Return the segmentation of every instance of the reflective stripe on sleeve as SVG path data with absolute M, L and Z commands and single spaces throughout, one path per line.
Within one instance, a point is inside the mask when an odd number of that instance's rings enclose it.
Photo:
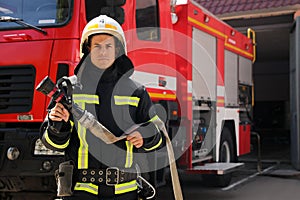
M 160 137 L 160 139 L 157 144 L 150 148 L 144 148 L 144 150 L 149 151 L 153 150 L 159 147 L 162 143 L 162 137 Z M 154 122 L 158 120 L 160 120 L 158 115 L 156 115 L 147 122 Z M 158 132 L 159 134 L 160 132 L 160 130 L 158 126 L 154 123 L 155 126 Z
M 162 143 L 162 137 L 161 137 L 158 143 L 152 147 L 150 148 L 144 148 L 144 150 L 149 151 L 153 150 L 159 147 Z
M 152 122 L 158 120 L 159 118 L 158 114 L 157 116 L 156 114 L 155 116 L 151 118 L 148 122 Z
M 118 105 L 129 105 L 133 106 L 138 107 L 138 104 L 140 100 L 141 99 L 137 97 L 125 96 L 114 96 L 115 104 Z
M 161 119 L 158 117 L 160 116 L 156 115 L 147 122 L 151 123 L 152 122 L 155 126 L 158 132 L 160 132 L 160 130 L 158 126 L 157 126 L 155 122 Z
M 57 149 L 62 149 L 66 148 L 69 144 L 70 139 L 68 139 L 68 141 L 64 144 L 55 144 L 49 137 L 47 129 L 44 135 L 46 142 L 53 147 L 55 147 Z

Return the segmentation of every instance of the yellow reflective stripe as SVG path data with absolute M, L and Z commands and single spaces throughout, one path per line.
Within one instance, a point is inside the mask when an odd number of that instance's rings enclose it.
M 152 147 L 150 148 L 144 148 L 144 150 L 149 151 L 153 150 L 159 147 L 162 143 L 162 137 L 161 137 L 158 143 Z M 159 119 L 158 115 L 156 115 L 147 122 L 153 122 L 159 120 Z M 159 127 L 155 124 L 155 126 L 158 132 L 160 131 Z
M 109 28 L 112 29 L 117 30 L 117 27 L 111 24 L 105 24 L 105 28 Z
M 96 195 L 98 194 L 98 186 L 94 184 L 90 183 L 79 183 L 77 182 L 74 188 L 74 190 L 79 190 L 89 192 Z
M 135 180 L 125 183 L 115 185 L 115 194 L 120 194 L 132 191 L 137 190 L 137 184 L 136 180 Z
M 86 140 L 86 129 L 83 127 L 82 127 L 80 123 L 76 123 L 78 124 L 77 133 L 78 131 L 78 136 L 80 143 L 80 145 L 78 149 L 78 169 L 84 169 L 88 168 L 88 144 Z M 78 102 L 79 107 L 83 109 L 85 109 L 85 103 L 83 102 Z
M 74 122 L 70 120 L 71 129 L 71 133 L 72 131 L 74 126 Z
M 132 180 L 132 181 L 120 184 L 116 184 L 115 187 L 115 194 L 122 194 L 127 192 L 131 192 L 132 191 L 137 190 L 137 184 L 136 180 Z M 98 195 L 98 191 L 100 186 L 90 183 L 83 183 L 77 182 L 74 188 L 74 190 L 76 190 L 85 191 L 93 194 Z
M 46 142 L 52 146 L 58 149 L 62 149 L 66 148 L 69 144 L 70 139 L 64 144 L 61 145 L 55 144 L 49 137 L 47 129 L 44 135 Z
M 80 141 L 80 145 L 78 149 L 78 168 L 80 169 L 84 169 L 88 168 L 88 144 L 86 140 L 86 130 L 84 127 L 83 128 L 79 122 L 78 125 L 78 136 Z M 85 109 L 85 105 L 88 104 L 99 104 L 99 98 L 97 95 L 85 94 L 73 94 L 73 98 L 74 102 L 78 104 L 80 108 Z
M 86 129 L 79 124 L 81 123 L 78 123 L 78 136 L 80 141 L 80 145 L 78 151 L 78 169 L 84 169 L 88 168 L 88 144 L 86 140 Z
M 73 101 L 76 103 L 84 103 L 95 104 L 99 104 L 99 97 L 97 95 L 85 94 L 73 94 Z
M 133 144 L 131 142 L 127 141 L 125 141 L 127 149 L 126 156 L 125 168 L 130 168 L 132 166 L 133 160 Z
M 156 115 L 147 122 L 153 122 L 158 132 L 160 131 L 159 127 L 156 125 L 155 121 L 159 121 L 160 120 L 158 115 Z
M 156 114 L 155 116 L 148 121 L 148 122 L 152 122 L 158 120 L 159 118 L 158 114 L 157 116 Z
M 144 148 L 144 150 L 149 151 L 153 150 L 157 148 L 161 145 L 162 141 L 162 137 L 161 137 L 158 143 L 154 146 L 150 148 Z
M 99 27 L 99 25 L 97 24 L 93 24 L 87 27 L 88 30 L 92 29 L 95 29 Z
M 125 96 L 114 96 L 115 104 L 118 105 L 129 105 L 137 107 L 140 100 L 141 99 L 137 97 Z

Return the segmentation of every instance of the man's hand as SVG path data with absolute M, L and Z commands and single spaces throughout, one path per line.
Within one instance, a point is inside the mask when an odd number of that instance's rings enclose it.
M 57 103 L 50 111 L 49 115 L 49 119 L 51 119 L 53 121 L 60 121 L 65 120 L 63 121 L 68 122 L 70 114 L 67 109 L 65 109 L 63 105 L 61 103 Z
M 141 148 L 139 147 L 143 146 L 143 138 L 140 132 L 136 131 L 132 132 L 132 133 L 128 135 L 126 139 L 132 143 L 136 148 Z

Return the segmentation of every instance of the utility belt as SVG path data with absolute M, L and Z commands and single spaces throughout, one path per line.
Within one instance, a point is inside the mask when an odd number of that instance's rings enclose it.
M 84 169 L 74 170 L 74 166 L 72 161 L 67 161 L 60 164 L 58 170 L 56 170 L 55 175 L 57 183 L 57 196 L 61 197 L 66 196 L 71 196 L 73 192 L 72 189 L 72 183 L 76 182 L 76 183 L 73 189 L 78 190 L 85 191 L 96 195 L 101 194 L 101 195 L 107 193 L 108 196 L 114 194 L 121 194 L 136 190 L 137 190 L 137 175 L 136 170 L 132 169 L 120 169 L 116 167 L 109 167 L 105 169 Z
M 105 169 L 82 169 L 76 170 L 77 172 L 77 177 L 75 177 L 76 182 L 87 183 L 92 183 L 98 185 L 104 184 L 108 186 L 114 186 L 118 184 L 129 182 L 137 179 L 137 175 L 135 171 L 130 172 L 126 171 L 129 169 L 123 170 L 125 169 L 120 169 L 116 167 L 109 167 Z

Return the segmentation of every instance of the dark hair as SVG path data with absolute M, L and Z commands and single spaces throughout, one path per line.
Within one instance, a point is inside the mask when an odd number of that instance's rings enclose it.
M 93 37 L 93 36 L 101 34 L 110 35 L 108 36 L 113 36 L 115 42 L 116 58 L 118 58 L 118 57 L 123 55 L 124 53 L 125 55 L 125 49 L 120 40 L 114 36 L 110 34 L 104 33 L 96 33 L 98 34 L 93 34 L 89 36 L 87 40 L 82 44 L 82 52 L 83 54 L 87 54 L 90 53 L 89 47 L 91 47 L 91 41 Z

